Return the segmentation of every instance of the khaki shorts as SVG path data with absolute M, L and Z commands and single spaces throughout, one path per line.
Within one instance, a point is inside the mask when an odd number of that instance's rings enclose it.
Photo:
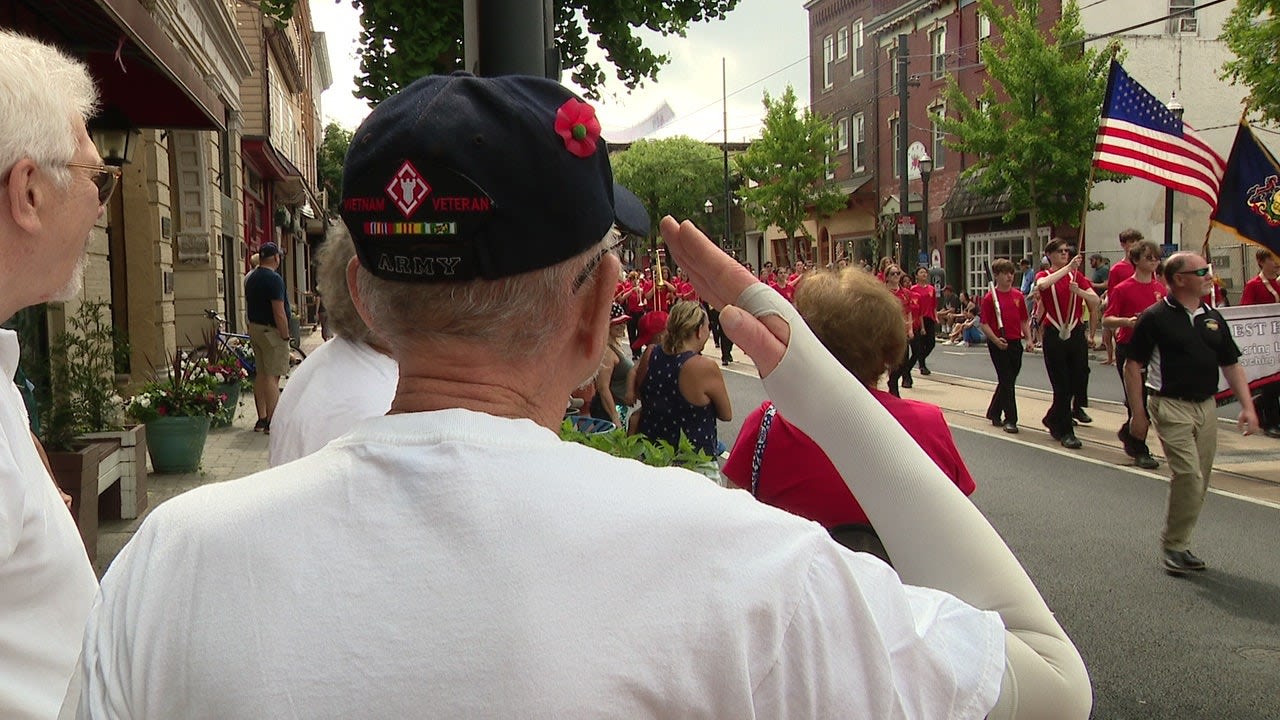
M 256 372 L 270 376 L 283 376 L 289 371 L 290 346 L 289 341 L 280 336 L 277 329 L 273 326 L 249 323 L 249 333 L 252 347 L 254 352 Z

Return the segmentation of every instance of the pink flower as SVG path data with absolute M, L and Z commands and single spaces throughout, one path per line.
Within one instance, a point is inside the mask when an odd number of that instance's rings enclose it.
M 584 158 L 589 157 L 596 152 L 601 129 L 593 107 L 575 98 L 570 98 L 556 111 L 555 130 L 562 138 L 567 149 L 574 155 Z

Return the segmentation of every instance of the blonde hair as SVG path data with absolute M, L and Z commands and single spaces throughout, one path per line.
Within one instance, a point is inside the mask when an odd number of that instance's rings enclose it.
M 883 284 L 872 275 L 850 266 L 836 272 L 826 271 L 811 274 L 799 288 L 795 297 L 795 307 L 822 343 L 842 365 L 867 387 L 874 386 L 890 365 L 898 363 L 905 353 L 906 345 L 901 301 Z
M 666 354 L 676 354 L 683 345 L 694 337 L 708 319 L 700 304 L 687 301 L 678 301 L 671 307 L 661 345 Z

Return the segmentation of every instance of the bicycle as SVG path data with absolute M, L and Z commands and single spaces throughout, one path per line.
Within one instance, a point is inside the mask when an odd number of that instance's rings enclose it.
M 205 309 L 205 316 L 215 322 L 215 340 L 216 346 L 219 350 L 236 358 L 236 362 L 251 377 L 255 375 L 256 369 L 249 335 L 225 332 L 226 320 L 213 310 Z

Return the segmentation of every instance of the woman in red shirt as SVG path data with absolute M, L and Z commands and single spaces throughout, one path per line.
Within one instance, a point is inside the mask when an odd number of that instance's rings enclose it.
M 940 408 L 927 403 L 902 399 L 875 388 L 881 376 L 904 355 L 906 343 L 901 302 L 886 287 L 860 268 L 847 268 L 841 271 L 810 273 L 796 294 L 796 308 L 823 344 L 854 377 L 864 385 L 966 496 L 975 491 L 975 483 L 960 455 Z M 815 521 L 832 530 L 851 525 L 868 525 L 867 517 L 826 455 L 814 442 L 775 412 L 768 400 L 747 417 L 722 472 L 741 488 L 751 490 L 759 500 Z
M 1006 433 L 1019 432 L 1015 388 L 1016 380 L 1021 368 L 1023 351 L 1022 341 L 1030 336 L 1030 317 L 1025 299 L 1020 290 L 1012 287 L 1016 268 L 1010 260 L 1000 259 L 993 262 L 991 268 L 996 284 L 995 290 L 984 295 L 981 302 L 981 330 L 986 337 L 988 350 L 995 368 L 998 382 L 986 415 L 994 426 L 1002 427 Z
M 914 337 L 919 306 L 918 299 L 910 290 L 910 282 L 897 265 L 891 264 L 885 267 L 883 280 L 884 284 L 901 303 L 905 333 L 908 343 L 901 356 L 901 360 L 891 368 L 887 383 L 889 393 L 895 396 L 899 395 L 899 380 L 902 388 L 913 388 L 913 381 L 910 374 L 911 360 L 911 341 Z M 907 282 L 903 283 L 904 278 Z

